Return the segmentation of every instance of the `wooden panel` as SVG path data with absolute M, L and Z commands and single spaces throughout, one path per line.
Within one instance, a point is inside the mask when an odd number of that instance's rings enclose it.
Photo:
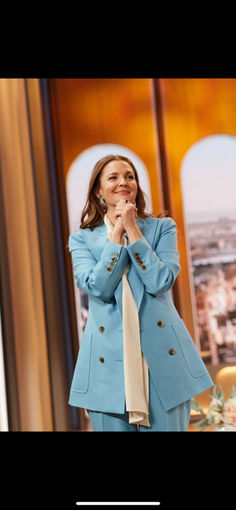
M 148 170 L 150 181 L 153 205 L 154 215 L 159 214 L 163 210 L 162 191 L 160 180 L 156 127 L 152 93 L 152 84 L 150 79 L 56 79 L 54 81 L 63 169 L 65 179 L 70 166 L 75 158 L 83 151 L 96 144 L 111 143 L 123 145 L 135 153 L 141 158 Z

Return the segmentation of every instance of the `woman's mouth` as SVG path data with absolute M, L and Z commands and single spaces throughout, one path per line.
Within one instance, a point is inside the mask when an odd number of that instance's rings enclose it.
M 126 190 L 121 190 L 119 191 L 114 193 L 123 194 L 129 194 L 130 192 Z

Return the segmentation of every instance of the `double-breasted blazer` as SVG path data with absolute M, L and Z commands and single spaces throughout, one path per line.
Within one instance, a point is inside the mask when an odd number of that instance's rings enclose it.
M 139 316 L 141 349 L 146 359 L 155 388 L 166 411 L 180 404 L 210 387 L 214 384 L 188 331 L 173 302 L 171 290 L 180 270 L 179 257 L 177 249 L 177 233 L 176 224 L 172 218 L 149 218 L 136 218 L 137 224 L 143 235 L 130 245 L 127 235 L 127 246 L 109 241 L 105 222 L 93 229 L 80 229 L 69 236 L 69 250 L 72 256 L 74 276 L 78 287 L 88 294 L 89 302 L 89 310 L 86 325 L 82 335 L 79 352 L 70 389 L 69 401 L 70 405 L 97 411 L 117 413 L 125 413 L 125 400 L 123 354 L 122 309 L 122 276 L 127 265 L 130 267 L 127 277 L 137 305 Z

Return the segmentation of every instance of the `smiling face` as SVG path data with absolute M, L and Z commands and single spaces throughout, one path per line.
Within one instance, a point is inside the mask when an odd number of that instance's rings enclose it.
M 100 184 L 99 193 L 96 195 L 99 196 L 100 192 L 106 203 L 108 213 L 113 210 L 117 203 L 122 199 L 128 199 L 130 202 L 135 203 L 138 188 L 136 179 L 134 171 L 130 165 L 126 162 L 121 160 L 114 160 L 106 164 L 102 171 L 100 175 Z

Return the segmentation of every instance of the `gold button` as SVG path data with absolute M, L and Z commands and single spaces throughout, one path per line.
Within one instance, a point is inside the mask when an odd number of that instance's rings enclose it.
M 142 270 L 146 270 L 146 266 L 144 265 L 140 266 L 142 267 Z
M 134 253 L 135 258 L 139 257 L 139 253 Z
M 99 357 L 99 361 L 102 363 L 104 363 L 104 357 Z
M 118 253 L 116 251 L 114 254 L 114 257 L 118 258 L 116 257 L 118 257 Z
M 106 268 L 108 269 L 106 270 L 111 271 L 112 269 L 112 267 L 110 266 Z
M 159 327 L 163 327 L 164 326 L 164 322 L 160 320 L 157 322 L 157 324 Z
M 105 329 L 102 325 L 101 327 L 100 325 L 99 330 L 102 334 L 103 333 Z
M 171 348 L 169 351 L 170 356 L 171 355 L 174 355 L 176 352 L 174 348 Z

